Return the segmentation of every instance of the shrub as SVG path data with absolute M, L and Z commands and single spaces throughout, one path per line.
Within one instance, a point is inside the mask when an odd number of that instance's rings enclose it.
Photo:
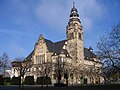
M 53 84 L 51 82 L 51 78 L 49 77 L 47 77 L 47 84 L 50 84 L 48 85 Z
M 4 85 L 10 85 L 11 79 L 10 77 L 5 77 L 3 78 L 4 82 Z
M 26 76 L 25 79 L 24 83 L 27 85 L 34 85 L 34 76 Z
M 4 82 L 10 82 L 11 80 L 11 78 L 9 77 L 4 77 Z
M 20 77 L 12 77 L 11 82 L 12 85 L 20 85 Z
M 0 85 L 3 85 L 3 77 L 4 76 L 0 75 Z
M 36 84 L 42 85 L 43 83 L 43 77 L 37 77 Z
M 50 85 L 51 83 L 51 78 L 49 77 L 37 77 L 37 79 L 36 84 L 43 85 Z

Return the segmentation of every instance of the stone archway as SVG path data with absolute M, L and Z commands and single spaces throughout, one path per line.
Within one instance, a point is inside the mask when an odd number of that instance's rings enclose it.
M 90 84 L 90 78 L 87 76 L 86 75 L 83 79 L 83 84 Z

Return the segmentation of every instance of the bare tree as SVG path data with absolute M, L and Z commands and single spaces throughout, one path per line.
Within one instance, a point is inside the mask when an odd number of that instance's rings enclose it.
M 0 69 L 1 69 L 3 65 L 1 57 L 0 58 Z
M 12 66 L 15 67 L 16 70 L 19 72 L 19 77 L 20 77 L 20 85 L 19 85 L 19 88 L 22 83 L 22 86 L 23 86 L 24 77 L 27 72 L 31 68 L 32 65 L 32 61 L 27 60 L 20 57 L 17 57 L 17 58 L 16 57 L 14 62 L 12 62 Z M 22 80 L 21 80 L 22 77 Z M 21 82 L 22 81 L 22 82 Z
M 99 48 L 98 55 L 102 60 L 104 60 L 104 63 L 106 63 L 107 67 L 110 66 L 111 66 L 119 71 L 120 69 L 120 23 L 119 23 L 114 27 L 113 28 L 111 31 L 111 32 L 108 33 L 100 38 L 100 40 L 97 44 L 98 50 Z
M 0 58 L 0 67 L 4 72 L 4 77 L 5 75 L 5 70 L 11 66 L 9 64 L 10 60 L 9 62 L 9 57 L 7 53 L 3 53 L 3 54 Z

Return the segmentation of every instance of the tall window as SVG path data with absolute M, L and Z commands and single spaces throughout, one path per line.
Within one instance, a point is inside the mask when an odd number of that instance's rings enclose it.
M 44 54 L 42 55 L 37 55 L 36 58 L 36 63 L 39 64 L 45 63 L 45 55 Z
M 41 55 L 41 59 L 42 63 L 45 63 L 45 55 Z
M 69 39 L 74 39 L 74 33 L 70 33 L 69 35 Z
M 79 39 L 82 40 L 82 37 L 80 32 L 79 35 Z

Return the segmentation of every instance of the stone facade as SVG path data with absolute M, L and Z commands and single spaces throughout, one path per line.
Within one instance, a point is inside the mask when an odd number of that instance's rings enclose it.
M 103 79 L 101 73 L 101 71 L 102 63 L 100 63 L 96 55 L 93 53 L 92 48 L 86 49 L 88 48 L 84 48 L 84 44 L 83 33 L 84 31 L 80 21 L 78 12 L 74 5 L 73 4 L 73 8 L 71 9 L 69 21 L 67 26 L 66 27 L 66 40 L 64 40 L 57 42 L 53 42 L 49 40 L 44 38 L 43 35 L 40 35 L 40 36 L 34 47 L 34 50 L 26 57 L 25 61 L 32 63 L 32 65 L 26 73 L 25 76 L 34 76 L 34 77 L 36 81 L 37 77 L 45 76 L 49 76 L 51 78 L 52 82 L 52 83 L 59 82 L 59 81 L 62 82 L 70 84 L 78 83 L 85 84 L 102 83 Z M 61 78 L 58 78 L 59 77 Z

